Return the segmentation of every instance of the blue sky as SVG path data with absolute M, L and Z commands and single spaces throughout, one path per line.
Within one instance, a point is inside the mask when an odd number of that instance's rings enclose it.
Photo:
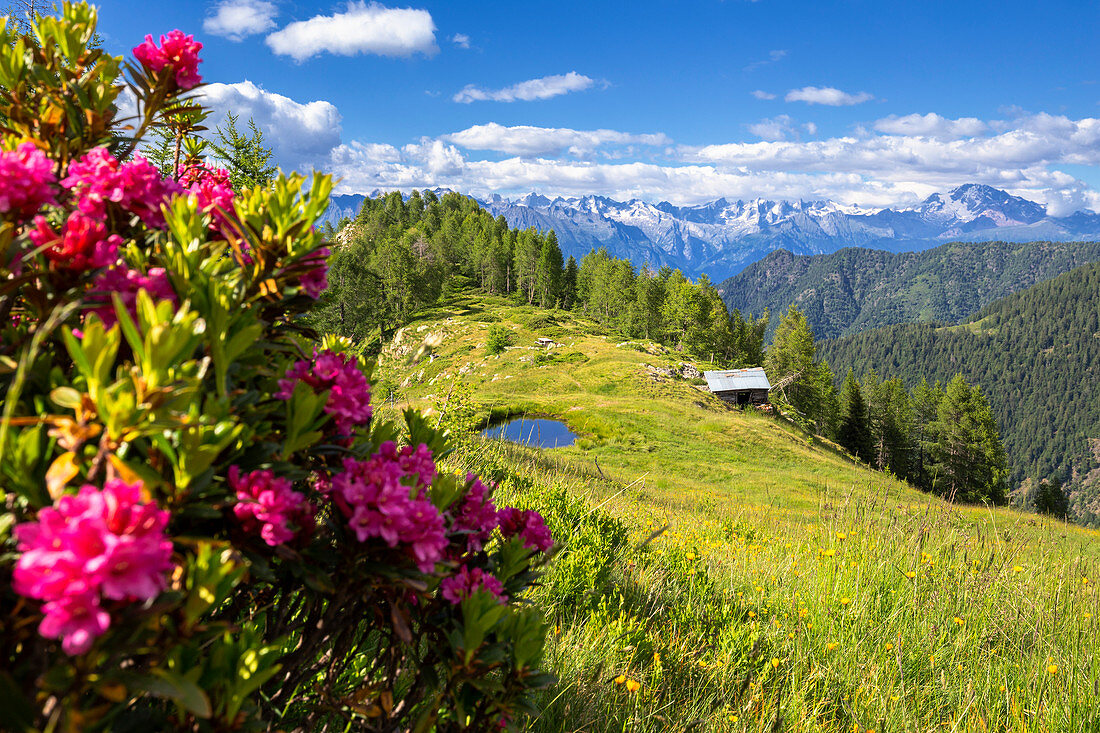
M 985 182 L 1048 204 L 1055 213 L 1100 206 L 1100 51 L 1100 4 L 1091 2 L 804 2 L 792 0 L 687 0 L 680 2 L 516 2 L 316 3 L 263 0 L 134 3 L 109 0 L 101 3 L 101 30 L 110 51 L 126 52 L 145 35 L 179 28 L 202 39 L 207 101 L 221 114 L 228 108 L 256 119 L 266 131 L 283 166 L 329 170 L 342 177 L 341 191 L 442 186 L 473 193 L 595 195 L 692 203 L 718 198 L 827 198 L 869 207 L 908 203 L 967 181 Z

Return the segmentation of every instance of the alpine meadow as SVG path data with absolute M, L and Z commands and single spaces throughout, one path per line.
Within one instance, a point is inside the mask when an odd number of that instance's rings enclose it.
M 1072 2 L 875 4 L 792 0 L 545 4 L 302 0 L 203 0 L 198 3 L 12 0 L 0 15 L 0 732 L 387 733 L 1100 733 L 1100 122 L 1095 71 L 1100 8 Z

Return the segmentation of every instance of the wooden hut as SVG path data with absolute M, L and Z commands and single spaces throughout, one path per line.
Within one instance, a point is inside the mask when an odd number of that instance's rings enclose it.
M 724 401 L 741 406 L 767 404 L 771 385 L 762 367 L 719 371 L 705 371 L 704 375 L 710 391 Z

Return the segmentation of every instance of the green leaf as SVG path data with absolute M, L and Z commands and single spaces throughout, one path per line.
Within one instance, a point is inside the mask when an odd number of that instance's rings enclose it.
M 60 386 L 51 391 L 50 396 L 51 400 L 60 407 L 75 410 L 81 406 L 82 393 L 72 387 Z
M 211 704 L 205 692 L 194 682 L 175 672 L 161 668 L 155 668 L 151 670 L 151 676 L 139 676 L 138 681 L 138 686 L 150 694 L 172 700 L 197 717 L 203 719 L 209 718 L 212 713 Z

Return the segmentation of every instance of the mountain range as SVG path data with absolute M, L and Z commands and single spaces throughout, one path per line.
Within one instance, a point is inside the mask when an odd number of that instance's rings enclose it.
M 1018 292 L 1080 266 L 1100 260 L 1100 242 L 955 242 L 919 252 L 892 253 L 880 250 L 847 248 L 825 255 L 798 256 L 778 249 L 717 286 L 728 308 L 758 314 L 767 309 L 774 315 L 769 324 L 773 332 L 780 316 L 792 303 L 805 314 L 817 338 L 834 338 L 897 323 L 932 321 L 956 324 L 999 298 Z
M 495 216 L 502 214 L 512 227 L 554 230 L 564 254 L 580 258 L 593 248 L 604 247 L 613 255 L 656 268 L 666 264 L 694 277 L 705 273 L 715 281 L 727 278 L 773 251 L 783 249 L 795 254 L 828 254 L 846 247 L 876 248 L 895 252 L 924 250 L 951 241 L 1053 241 L 1100 239 L 1100 214 L 1083 210 L 1064 217 L 1050 216 L 1044 206 L 986 185 L 964 184 L 946 193 L 931 195 L 916 207 L 863 209 L 827 201 L 718 200 L 694 206 L 676 206 L 666 202 L 650 203 L 636 199 L 623 202 L 600 196 L 553 199 L 533 193 L 512 200 L 494 194 L 478 202 Z M 358 209 L 363 196 L 335 196 L 326 218 L 336 221 Z

